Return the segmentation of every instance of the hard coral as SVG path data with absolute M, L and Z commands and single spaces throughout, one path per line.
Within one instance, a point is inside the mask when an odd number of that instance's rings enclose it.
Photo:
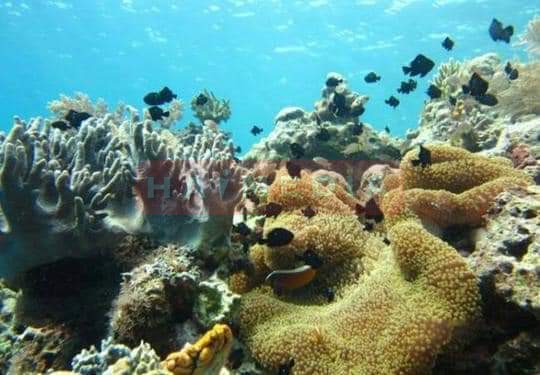
M 203 96 L 207 99 L 204 103 L 198 102 L 198 96 L 194 96 L 191 102 L 191 107 L 197 118 L 203 123 L 207 120 L 212 120 L 219 124 L 222 121 L 227 121 L 231 114 L 230 105 L 228 100 L 220 100 L 211 92 L 205 89 L 199 96 Z

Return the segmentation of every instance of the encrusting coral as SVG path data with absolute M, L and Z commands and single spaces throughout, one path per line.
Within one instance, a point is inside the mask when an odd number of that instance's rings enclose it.
M 311 245 L 326 266 L 336 274 L 343 274 L 343 263 L 359 265 L 344 283 L 330 277 L 321 285 L 335 289 L 335 299 L 321 299 L 319 292 L 307 288 L 288 294 L 275 295 L 266 285 L 243 295 L 240 315 L 240 325 L 242 337 L 256 360 L 267 369 L 276 369 L 294 359 L 293 373 L 298 374 L 324 373 L 341 374 L 411 374 L 428 373 L 437 355 L 450 347 L 460 330 L 467 326 L 477 317 L 479 297 L 475 278 L 453 248 L 427 232 L 412 216 L 406 215 L 394 221 L 388 232 L 392 247 L 386 246 L 378 235 L 363 232 L 351 208 L 328 189 L 310 180 L 304 171 L 300 180 L 278 175 L 269 191 L 269 200 L 281 203 L 286 211 L 273 220 L 266 219 L 265 232 L 278 225 L 290 230 L 295 234 L 292 244 L 274 249 L 255 245 L 252 249 L 252 261 L 261 263 L 260 250 L 264 252 L 264 263 L 271 269 L 293 265 L 294 256 Z M 298 210 L 308 203 L 317 213 L 314 217 L 302 219 Z M 317 220 L 318 214 L 324 217 L 317 224 L 317 231 L 311 230 L 310 220 Z

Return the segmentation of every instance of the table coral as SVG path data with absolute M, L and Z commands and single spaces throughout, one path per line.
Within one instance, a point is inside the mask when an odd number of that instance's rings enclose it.
M 412 374 L 427 373 L 440 352 L 449 348 L 458 331 L 467 326 L 477 317 L 479 297 L 474 276 L 453 248 L 430 234 L 414 219 L 406 215 L 394 221 L 388 232 L 392 247 L 386 246 L 378 236 L 360 230 L 350 219 L 357 220 L 351 213 L 351 208 L 335 194 L 309 179 L 309 175 L 303 171 L 301 178 L 293 180 L 279 173 L 269 191 L 269 199 L 280 203 L 287 209 L 274 220 L 268 219 L 264 231 L 278 225 L 292 230 L 296 237 L 291 244 L 277 250 L 262 248 L 265 253 L 265 263 L 271 269 L 292 264 L 291 255 L 312 245 L 335 275 L 344 272 L 343 262 L 362 265 L 345 284 L 329 277 L 326 282 L 337 290 L 335 301 L 322 300 L 307 289 L 291 295 L 276 295 L 266 286 L 256 288 L 243 296 L 240 314 L 241 334 L 256 360 L 266 368 L 275 370 L 281 365 L 294 359 L 294 374 Z M 319 211 L 315 217 L 303 220 L 294 212 L 307 203 Z M 318 234 L 313 236 L 310 220 L 315 220 L 319 214 L 322 218 L 315 226 Z M 260 254 L 261 245 L 252 248 Z

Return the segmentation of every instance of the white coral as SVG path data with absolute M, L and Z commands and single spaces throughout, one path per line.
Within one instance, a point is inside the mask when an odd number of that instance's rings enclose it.
M 520 37 L 520 39 L 517 45 L 525 45 L 528 52 L 532 55 L 540 55 L 540 16 L 537 16 L 528 22 L 527 29 Z

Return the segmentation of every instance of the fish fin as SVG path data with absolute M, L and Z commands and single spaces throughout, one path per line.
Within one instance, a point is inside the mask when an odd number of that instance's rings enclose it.
M 470 93 L 470 89 L 468 85 L 463 85 L 462 88 L 463 93 L 466 94 Z
M 165 111 L 164 113 L 163 111 L 163 116 L 166 117 L 168 117 L 170 115 L 170 111 Z
M 405 74 L 409 74 L 411 72 L 411 68 L 406 66 L 403 66 L 402 69 L 404 73 Z
M 511 37 L 513 35 L 514 31 L 513 25 L 512 27 L 511 25 L 504 28 L 504 30 L 505 34 L 509 37 Z
M 416 167 L 417 166 L 422 162 L 418 159 L 413 159 L 412 161 L 411 159 L 411 164 Z

